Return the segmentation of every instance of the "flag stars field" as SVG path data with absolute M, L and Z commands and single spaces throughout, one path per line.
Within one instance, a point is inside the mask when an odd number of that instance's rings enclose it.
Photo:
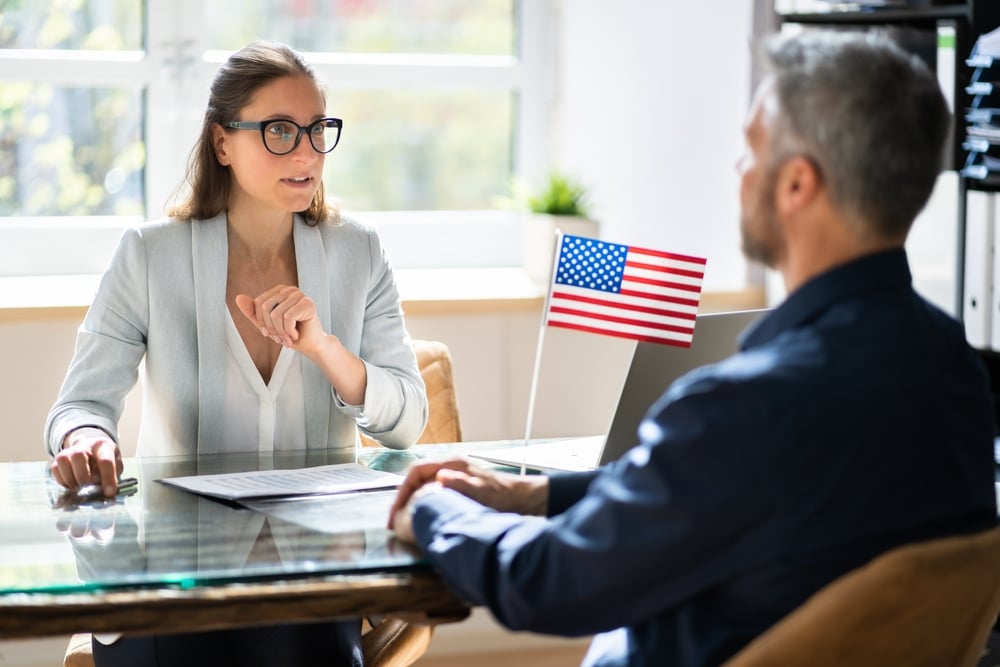
M 692 339 L 706 262 L 704 258 L 624 245 L 571 235 L 562 235 L 559 244 L 559 256 L 550 289 L 545 325 L 626 338 L 689 347 Z

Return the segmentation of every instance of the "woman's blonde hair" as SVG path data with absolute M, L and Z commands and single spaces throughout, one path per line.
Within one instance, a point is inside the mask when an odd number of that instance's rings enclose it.
M 213 129 L 216 124 L 222 125 L 237 118 L 241 109 L 250 103 L 252 97 L 259 88 L 278 78 L 290 76 L 306 76 L 319 86 L 315 73 L 299 54 L 286 45 L 263 41 L 254 41 L 230 56 L 217 72 L 211 85 L 201 133 L 192 150 L 184 183 L 190 188 L 183 202 L 168 207 L 167 215 L 184 220 L 213 218 L 226 209 L 232 188 L 232 178 L 229 168 L 219 163 L 213 145 Z M 310 224 L 315 224 L 335 213 L 326 202 L 322 181 L 309 207 L 301 213 Z

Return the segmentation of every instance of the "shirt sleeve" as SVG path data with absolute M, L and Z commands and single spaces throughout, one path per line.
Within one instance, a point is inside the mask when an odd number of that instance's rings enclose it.
M 568 472 L 564 473 L 554 473 L 549 476 L 548 516 L 554 516 L 562 513 L 586 494 L 587 489 L 597 474 L 596 472 Z
M 755 402 L 736 387 L 724 386 L 656 404 L 639 429 L 643 441 L 619 460 L 590 475 L 554 478 L 550 500 L 559 514 L 546 518 L 497 513 L 449 490 L 424 496 L 414 505 L 414 528 L 418 541 L 455 592 L 473 605 L 486 605 L 501 623 L 510 628 L 571 636 L 591 634 L 651 618 L 705 588 L 755 557 L 760 532 L 749 529 L 768 513 L 767 483 L 758 474 L 761 455 L 752 442 Z

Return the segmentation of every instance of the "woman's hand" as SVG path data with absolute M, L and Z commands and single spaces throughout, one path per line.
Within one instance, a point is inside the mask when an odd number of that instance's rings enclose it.
M 295 286 L 277 285 L 254 298 L 241 294 L 236 296 L 235 301 L 242 314 L 254 324 L 263 336 L 303 354 L 321 369 L 341 399 L 349 405 L 363 405 L 367 384 L 367 370 L 363 362 L 345 347 L 336 336 L 324 332 L 313 300 Z
M 319 349 L 325 336 L 316 314 L 315 303 L 296 286 L 278 285 L 253 298 L 242 294 L 236 296 L 236 304 L 245 317 L 255 325 L 263 336 L 270 338 L 277 343 L 291 348 L 311 358 Z
M 94 427 L 83 427 L 72 431 L 65 437 L 61 451 L 57 453 L 51 467 L 54 479 L 65 488 L 75 489 L 86 484 L 101 484 L 105 496 L 112 497 L 117 493 L 117 481 L 123 470 L 122 456 L 117 444 L 105 431 Z

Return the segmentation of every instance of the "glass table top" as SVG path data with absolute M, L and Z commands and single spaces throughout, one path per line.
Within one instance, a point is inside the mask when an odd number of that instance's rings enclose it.
M 201 497 L 156 481 L 166 477 L 325 465 L 355 460 L 353 451 L 322 451 L 260 455 L 256 453 L 203 456 L 198 458 L 126 459 L 124 475 L 139 478 L 133 493 L 81 503 L 51 479 L 48 461 L 0 464 L 0 594 L 29 593 L 71 593 L 165 585 L 188 587 L 207 584 L 374 571 L 427 569 L 428 565 L 416 549 L 396 539 L 386 527 L 388 510 L 396 491 L 376 491 L 338 496 L 320 496 L 289 502 L 259 503 L 253 510 Z M 403 473 L 415 459 L 459 453 L 454 446 L 420 446 L 404 451 L 362 447 L 359 461 L 378 470 Z

